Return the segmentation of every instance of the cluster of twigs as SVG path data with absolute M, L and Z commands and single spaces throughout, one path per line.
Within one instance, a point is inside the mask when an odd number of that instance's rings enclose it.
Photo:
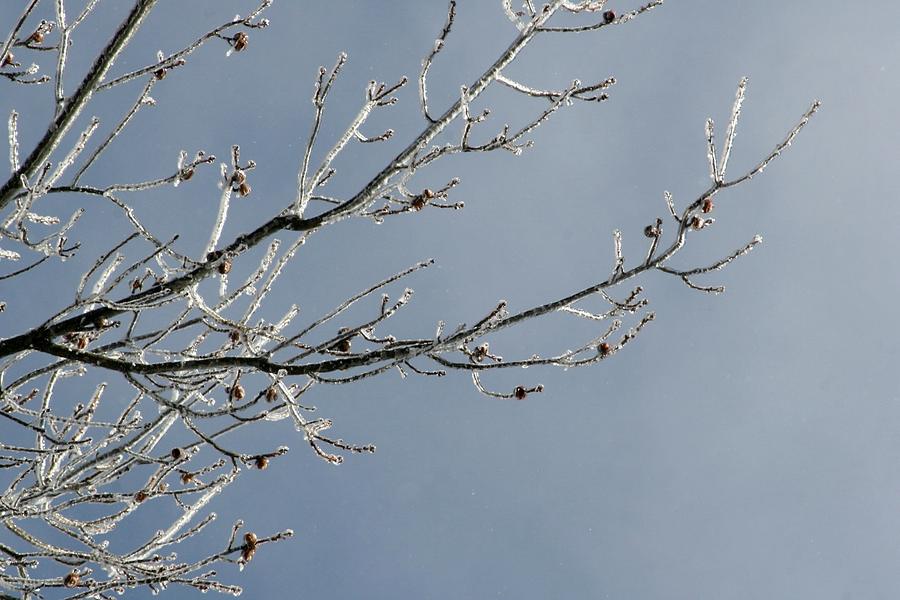
M 245 468 L 264 469 L 288 448 L 281 446 L 244 453 L 228 444 L 231 433 L 251 424 L 289 419 L 317 456 L 337 465 L 345 453 L 374 452 L 374 446 L 354 444 L 326 435 L 333 422 L 316 416 L 304 399 L 317 384 L 348 384 L 390 371 L 438 377 L 450 369 L 470 372 L 476 389 L 489 397 L 521 400 L 544 387 L 525 383 L 508 390 L 492 390 L 480 379 L 484 371 L 529 366 L 582 367 L 612 358 L 653 319 L 639 286 L 620 292 L 621 285 L 648 271 L 662 271 L 703 292 L 719 292 L 722 288 L 697 284 L 693 278 L 723 268 L 761 242 L 758 236 L 741 248 L 703 267 L 679 268 L 670 263 L 689 238 L 712 226 L 715 195 L 758 174 L 787 147 L 819 106 L 815 102 L 779 145 L 752 168 L 734 179 L 725 178 L 747 81 L 740 82 L 721 151 L 715 146 L 712 121 L 706 127 L 711 184 L 679 211 L 669 193 L 665 195 L 673 232 L 664 232 L 662 218 L 646 227 L 647 251 L 638 261 L 626 262 L 619 230 L 614 233 L 613 266 L 607 277 L 571 294 L 513 314 L 502 301 L 473 323 L 448 330 L 441 321 L 431 334 L 405 339 L 386 332 L 390 319 L 412 300 L 411 288 L 390 296 L 394 284 L 433 263 L 427 259 L 370 286 L 302 326 L 296 304 L 276 320 L 259 317 L 261 307 L 309 236 L 348 217 L 381 220 L 428 209 L 463 207 L 453 196 L 458 178 L 433 188 L 418 188 L 410 182 L 424 168 L 447 155 L 505 150 L 517 155 L 532 144 L 528 137 L 558 111 L 576 101 L 605 101 L 615 78 L 550 90 L 512 79 L 504 71 L 536 36 L 594 31 L 626 23 L 663 3 L 659 0 L 618 15 L 602 0 L 554 1 L 540 7 L 528 0 L 516 11 L 509 0 L 500 3 L 517 31 L 509 47 L 439 115 L 428 101 L 428 76 L 453 30 L 457 3 L 451 1 L 446 22 L 418 74 L 419 105 L 425 123 L 422 132 L 351 198 L 323 195 L 322 187 L 335 176 L 334 159 L 354 143 L 376 144 L 393 136 L 391 130 L 370 137 L 361 131 L 371 113 L 394 103 L 408 80 L 366 86 L 359 112 L 317 165 L 312 163 L 327 100 L 348 57 L 342 54 L 331 69 L 321 68 L 314 81 L 312 129 L 300 160 L 296 193 L 281 210 L 232 240 L 221 240 L 233 198 L 250 195 L 254 160 L 243 160 L 237 144 L 220 168 L 219 210 L 201 257 L 178 252 L 178 239 L 162 240 L 139 220 L 125 194 L 189 183 L 196 170 L 217 162 L 211 154 L 181 152 L 173 172 L 144 181 L 89 184 L 92 164 L 121 137 L 170 70 L 187 66 L 190 54 L 208 42 L 225 43 L 228 53 L 248 50 L 251 31 L 269 24 L 261 15 L 272 2 L 265 0 L 248 15 L 225 22 L 177 51 L 137 70 L 110 77 L 112 64 L 156 2 L 138 0 L 77 88 L 67 94 L 63 78 L 73 34 L 98 5 L 90 0 L 74 20 L 67 20 L 64 0 L 55 0 L 56 20 L 31 22 L 38 0 L 30 0 L 0 49 L 0 74 L 11 84 L 51 84 L 56 111 L 47 131 L 27 157 L 20 158 L 16 111 L 8 118 L 10 176 L 0 189 L 0 264 L 22 260 L 28 264 L 0 276 L 24 286 L 46 261 L 67 259 L 80 249 L 70 240 L 84 208 L 64 218 L 37 213 L 41 200 L 56 193 L 92 195 L 110 202 L 122 211 L 134 230 L 96 259 L 82 277 L 69 305 L 34 328 L 0 339 L 0 418 L 5 423 L 0 464 L 10 476 L 0 502 L 0 587 L 23 598 L 37 597 L 56 587 L 71 598 L 110 597 L 111 592 L 145 585 L 157 590 L 173 584 L 237 594 L 241 588 L 220 582 L 211 566 L 223 562 L 248 563 L 260 546 L 291 536 L 288 530 L 262 538 L 235 525 L 225 547 L 198 559 L 182 560 L 170 547 L 201 532 L 215 517 L 203 510 Z M 491 349 L 487 338 L 499 331 L 558 311 L 598 324 L 595 334 L 561 354 L 502 358 Z M 172 501 L 182 512 L 174 522 L 125 553 L 112 553 L 101 540 L 143 504 Z M 491 114 L 472 107 L 493 83 L 545 103 L 530 121 L 475 140 Z M 135 101 L 100 142 L 94 139 L 102 124 L 93 119 L 74 140 L 68 131 L 93 95 L 133 81 L 143 85 Z M 108 384 L 100 382 L 84 402 L 70 403 L 56 392 L 62 381 L 90 370 L 125 380 L 133 393 L 122 409 L 113 409 L 102 401 Z M 17 54 L 55 52 L 56 74 L 44 75 L 36 65 L 22 69 Z M 242 282 L 231 282 L 232 268 L 256 247 L 267 244 L 263 257 Z M 355 305 L 371 306 L 370 316 L 352 326 L 332 329 Z M 562 11 L 592 19 L 582 26 L 552 26 L 551 19 Z M 50 542 L 29 530 L 39 520 L 67 542 Z M 599 298 L 606 308 L 595 312 L 580 303 Z M 272 236 L 281 233 L 294 237 L 286 245 Z M 218 279 L 216 291 L 200 284 Z

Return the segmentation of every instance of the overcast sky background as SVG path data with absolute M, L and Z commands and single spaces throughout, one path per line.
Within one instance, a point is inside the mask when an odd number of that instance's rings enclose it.
M 401 380 L 393 373 L 354 386 L 318 387 L 312 399 L 343 439 L 378 444 L 375 456 L 351 456 L 337 469 L 314 457 L 285 422 L 251 434 L 269 445 L 278 437 L 294 449 L 264 472 L 246 472 L 218 501 L 221 531 L 239 516 L 257 533 L 293 527 L 295 539 L 263 549 L 242 574 L 219 569 L 251 598 L 365 598 L 856 599 L 895 598 L 900 591 L 900 396 L 897 372 L 897 165 L 899 157 L 900 4 L 886 0 L 850 5 L 831 0 L 669 2 L 626 26 L 575 36 L 547 35 L 533 43 L 507 74 L 543 88 L 617 77 L 609 102 L 568 107 L 533 135 L 537 147 L 518 158 L 505 154 L 455 156 L 420 174 L 413 185 L 436 188 L 455 175 L 463 182 L 452 199 L 466 201 L 465 211 L 426 210 L 375 224 L 360 219 L 325 229 L 300 251 L 271 306 L 273 316 L 295 301 L 310 320 L 369 284 L 427 257 L 438 264 L 406 281 L 417 293 L 396 328 L 411 335 L 431 335 L 437 320 L 472 323 L 504 297 L 514 311 L 555 299 L 607 277 L 613 264 L 612 230 L 621 228 L 630 265 L 644 252 L 643 226 L 665 213 L 664 189 L 683 207 L 708 187 L 703 127 L 708 115 L 724 130 L 739 77 L 751 77 L 730 169 L 735 176 L 770 152 L 815 98 L 824 106 L 789 151 L 752 182 L 717 195 L 716 226 L 694 235 L 673 265 L 689 267 L 710 263 L 762 233 L 765 244 L 724 271 L 697 282 L 727 286 L 724 296 L 705 296 L 660 273 L 641 279 L 658 319 L 638 339 L 607 363 L 575 371 L 532 369 L 484 377 L 496 390 L 543 383 L 546 391 L 518 403 L 478 395 L 465 375 Z M 310 125 L 315 70 L 346 50 L 350 59 L 332 94 L 319 140 L 328 148 L 359 108 L 367 81 L 415 77 L 445 18 L 445 1 L 277 1 L 268 13 L 270 29 L 250 32 L 250 48 L 225 59 L 225 44 L 209 44 L 155 88 L 156 108 L 140 112 L 116 148 L 99 162 L 84 183 L 127 181 L 172 172 L 179 149 L 203 149 L 225 159 L 233 142 L 258 163 L 251 197 L 237 202 L 223 240 L 256 226 L 293 198 L 297 166 Z M 459 0 L 456 26 L 430 75 L 433 112 L 441 112 L 515 37 L 499 1 Z M 2 291 L 9 305 L 0 322 L 0 336 L 13 335 L 62 304 L 115 227 L 125 231 L 119 212 L 97 202 L 71 238 L 87 241 L 79 259 L 44 269 L 32 283 L 54 291 L 37 299 L 29 288 Z M 248 0 L 162 1 L 114 69 L 116 75 L 154 60 L 156 50 L 173 51 L 211 27 L 256 5 Z M 186 185 L 134 197 L 138 212 L 162 237 L 181 232 L 184 252 L 200 253 L 218 204 L 217 169 L 208 169 Z M 388 144 L 357 146 L 342 159 L 327 192 L 345 197 L 358 189 L 423 128 L 414 84 L 363 129 L 372 136 L 391 126 L 397 134 Z M 585 322 L 561 315 L 497 336 L 491 347 L 507 358 L 567 349 L 594 334 Z M 70 89 L 132 3 L 105 1 L 73 39 Z M 0 111 L 19 110 L 23 154 L 46 126 L 50 92 L 2 84 Z M 546 104 L 496 89 L 475 105 L 493 109 L 481 136 L 536 115 Z M 140 91 L 137 83 L 97 97 L 91 109 L 109 127 Z M 172 590 L 171 597 L 200 597 L 190 591 Z M 613 1 L 608 7 L 620 12 L 634 5 Z

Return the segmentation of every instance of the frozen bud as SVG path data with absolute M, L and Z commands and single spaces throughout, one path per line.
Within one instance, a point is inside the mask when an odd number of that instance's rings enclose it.
M 518 400 L 523 400 L 527 397 L 527 393 L 526 389 L 522 386 L 517 386 L 514 391 L 514 397 Z
M 655 226 L 651 225 L 647 225 L 644 229 L 644 235 L 649 238 L 655 238 L 659 236 L 659 230 Z
M 229 391 L 230 396 L 234 399 L 238 400 L 242 400 L 245 396 L 245 391 L 243 387 L 240 383 L 236 383 Z
M 476 362 L 480 362 L 484 360 L 488 353 L 489 347 L 487 343 L 485 343 L 475 348 L 473 354 L 473 358 Z
M 83 350 L 87 347 L 88 343 L 88 338 L 85 336 L 79 336 L 76 345 L 79 350 Z
M 244 538 L 245 544 L 249 547 L 255 548 L 257 545 L 258 539 L 255 533 L 251 532 L 246 532 Z
M 238 189 L 239 195 L 242 197 L 246 197 L 251 193 L 252 189 L 250 185 L 245 182 L 241 183 Z
M 238 169 L 233 173 L 232 178 L 232 183 L 238 185 L 243 184 L 246 180 L 246 175 L 243 170 Z
M 601 356 L 605 356 L 609 355 L 612 349 L 610 345 L 606 342 L 603 342 L 598 345 L 598 350 Z
M 148 499 L 149 496 L 147 492 L 143 490 L 141 490 L 135 494 L 134 499 L 136 503 L 141 503 Z
M 232 330 L 229 334 L 229 338 L 230 340 L 233 344 L 237 344 L 240 341 L 241 337 L 241 333 L 239 330 L 235 329 L 236 330 Z
M 269 459 L 265 456 L 258 456 L 255 460 L 255 467 L 260 470 L 264 470 L 268 467 Z
M 187 168 L 180 173 L 180 179 L 184 181 L 190 180 L 193 177 L 194 173 L 194 169 L 192 168 Z
M 134 293 L 141 290 L 143 285 L 143 282 L 138 278 L 134 278 L 131 284 L 131 289 L 133 294 Z
M 226 258 L 223 262 L 218 265 L 217 269 L 220 274 L 225 275 L 231 271 L 232 267 L 232 263 L 231 259 Z
M 167 69 L 163 68 L 161 68 L 154 71 L 154 75 L 157 80 L 161 80 L 165 78 L 167 74 Z
M 159 493 L 165 493 L 168 489 L 168 484 L 164 482 L 162 482 L 158 485 L 158 489 L 157 487 Z
M 694 215 L 690 222 L 690 226 L 694 229 L 698 230 L 703 228 L 705 225 L 705 220 L 698 215 Z
M 180 460 L 184 457 L 185 453 L 184 452 L 181 448 L 177 447 L 176 447 L 171 450 L 171 456 L 175 461 Z
M 609 24 L 616 20 L 616 15 L 614 11 L 610 10 L 608 10 L 603 13 L 603 17 L 604 23 Z
M 28 40 L 29 43 L 33 43 L 38 44 L 43 43 L 45 35 L 43 29 L 36 29 L 30 36 Z
M 14 54 L 8 51 L 7 53 L 0 62 L 0 68 L 10 65 L 11 66 L 16 66 Z
M 242 31 L 235 34 L 233 38 L 233 46 L 235 51 L 239 52 L 245 49 L 249 42 L 249 36 L 244 32 Z
M 187 484 L 194 480 L 194 474 L 190 472 L 186 471 L 181 474 L 181 481 L 183 484 Z
M 64 586 L 68 588 L 73 588 L 79 585 L 80 579 L 80 575 L 75 571 L 70 572 L 64 577 L 63 582 Z
M 424 198 L 429 200 L 434 198 L 436 193 L 432 190 L 428 188 L 427 188 L 423 190 L 422 195 Z
M 701 209 L 704 214 L 710 213 L 714 209 L 714 204 L 711 198 L 707 197 L 708 198 L 704 198 Z
M 265 393 L 265 397 L 267 401 L 272 402 L 277 398 L 278 392 L 275 386 L 270 386 L 272 387 L 267 388 Z

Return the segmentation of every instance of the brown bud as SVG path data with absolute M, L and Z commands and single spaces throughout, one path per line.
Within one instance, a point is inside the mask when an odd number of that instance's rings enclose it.
M 161 80 L 165 78 L 167 74 L 167 69 L 163 68 L 161 68 L 154 71 L 154 75 L 157 80 Z
M 487 355 L 489 348 L 488 344 L 483 344 L 475 348 L 472 358 L 477 362 L 482 362 Z
M 419 195 L 414 198 L 411 203 L 411 206 L 414 210 L 419 211 L 423 209 L 427 203 L 427 198 L 423 195 Z
M 248 547 L 255 548 L 257 545 L 258 539 L 255 533 L 251 532 L 244 533 L 244 538 L 245 543 Z
M 527 396 L 527 392 L 525 388 L 521 386 L 517 386 L 514 391 L 514 397 L 518 400 L 524 400 Z
M 702 207 L 701 211 L 705 214 L 709 213 L 714 209 L 714 204 L 711 198 L 708 197 L 703 200 Z
M 240 331 L 235 329 L 236 330 L 232 330 L 229 334 L 229 338 L 231 342 L 235 344 L 239 342 L 241 338 L 241 333 Z
M 165 493 L 168 489 L 168 484 L 164 482 L 161 482 L 158 486 L 157 488 L 159 493 Z
M 694 229 L 698 230 L 704 227 L 705 222 L 699 215 L 694 215 L 690 222 L 690 226 Z
M 349 353 L 351 349 L 351 343 L 350 339 L 343 339 L 338 342 L 333 346 L 333 350 L 338 352 L 345 353 Z
M 229 391 L 231 398 L 238 400 L 242 400 L 245 396 L 245 391 L 242 385 L 237 382 Z
M 615 12 L 611 10 L 608 10 L 603 13 L 603 19 L 605 24 L 609 24 L 616 20 L 616 16 Z
M 194 169 L 192 168 L 187 168 L 180 173 L 180 176 L 181 180 L 186 181 L 192 178 L 194 174 Z
M 264 470 L 268 467 L 269 459 L 265 456 L 258 456 L 255 460 L 255 467 L 260 470 Z
M 245 546 L 241 554 L 242 560 L 245 564 L 251 561 L 255 552 L 255 547 Z
M 32 43 L 41 44 L 44 40 L 44 32 L 40 29 L 33 32 L 29 38 L 28 42 Z
M 77 340 L 76 345 L 79 350 L 83 350 L 87 347 L 88 343 L 88 338 L 85 336 L 79 336 Z
M 80 575 L 75 571 L 70 572 L 64 577 L 63 582 L 64 586 L 68 588 L 73 588 L 79 585 L 80 579 Z
M 143 283 L 139 278 L 135 278 L 132 282 L 131 285 L 132 293 L 134 293 L 141 290 L 143 285 Z
M 190 472 L 186 471 L 181 473 L 181 481 L 183 484 L 187 484 L 194 480 L 194 474 Z
M 219 273 L 225 275 L 231 272 L 232 266 L 232 260 L 227 258 L 218 265 L 217 269 Z
M 252 189 L 250 185 L 245 182 L 240 184 L 238 190 L 240 197 L 246 197 L 251 193 Z
M 184 452 L 181 448 L 177 447 L 176 447 L 171 450 L 171 457 L 175 460 L 181 460 L 185 453 Z
M 421 194 L 425 199 L 430 200 L 435 198 L 435 192 L 429 188 L 425 188 Z
M 148 499 L 149 496 L 147 492 L 143 490 L 141 490 L 135 494 L 134 499 L 137 503 L 141 503 Z
M 649 238 L 654 238 L 659 236 L 659 232 L 657 228 L 652 225 L 647 225 L 644 229 L 644 235 Z
M 274 401 L 278 395 L 278 389 L 274 386 L 270 386 L 272 387 L 267 388 L 265 394 L 265 399 L 270 402 Z
M 233 174 L 231 179 L 234 185 L 240 185 L 246 181 L 246 175 L 244 171 L 240 169 L 236 169 Z
M 233 46 L 235 51 L 239 52 L 245 49 L 249 42 L 249 36 L 245 32 L 241 31 L 241 32 L 236 33 L 233 39 Z
M 598 345 L 598 350 L 601 356 L 605 356 L 609 355 L 612 350 L 610 344 L 603 342 Z
M 15 58 L 12 52 L 8 52 L 4 58 L 0 62 L 0 69 L 8 65 L 13 66 L 16 64 L 14 60 Z

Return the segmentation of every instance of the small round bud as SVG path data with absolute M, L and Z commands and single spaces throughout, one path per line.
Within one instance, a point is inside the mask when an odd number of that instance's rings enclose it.
M 7 52 L 7 53 L 0 63 L 0 69 L 8 65 L 15 65 L 15 57 L 12 52 Z
M 419 211 L 423 209 L 426 205 L 428 200 L 424 194 L 415 197 L 411 202 L 411 206 L 414 210 Z
M 523 400 L 527 397 L 527 393 L 526 389 L 522 386 L 517 386 L 514 391 L 514 397 L 518 400 Z
M 270 386 L 272 387 L 267 388 L 265 394 L 265 399 L 270 402 L 274 401 L 277 398 L 278 392 L 277 388 L 274 386 Z
M 232 263 L 231 259 L 226 258 L 223 262 L 218 265 L 217 269 L 220 274 L 225 275 L 231 272 L 232 267 Z
M 341 353 L 349 353 L 351 349 L 351 343 L 350 339 L 343 339 L 336 343 L 333 347 L 334 350 Z
M 149 496 L 147 492 L 143 490 L 137 492 L 134 497 L 135 502 L 140 503 L 141 503 L 147 500 Z
M 170 454 L 173 459 L 177 461 L 182 459 L 183 458 L 185 454 L 183 450 L 178 447 L 176 447 L 172 449 Z
M 610 354 L 612 349 L 610 345 L 606 342 L 603 342 L 598 345 L 598 350 L 601 356 L 606 356 Z
M 233 46 L 235 51 L 239 52 L 245 49 L 249 42 L 249 36 L 244 32 L 240 30 L 233 38 Z
M 235 329 L 236 330 L 232 330 L 229 334 L 229 338 L 230 340 L 233 344 L 237 344 L 240 341 L 241 337 L 241 333 L 239 330 Z
M 158 485 L 158 489 L 157 487 L 159 493 L 165 493 L 168 489 L 168 484 L 164 482 L 162 482 Z
M 251 532 L 247 532 L 244 536 L 245 543 L 248 547 L 255 548 L 257 544 L 258 539 L 255 533 Z
M 157 80 L 161 80 L 165 78 L 167 74 L 167 69 L 163 68 L 161 68 L 154 71 L 154 75 L 156 79 Z
M 698 230 L 704 228 L 705 222 L 699 215 L 694 215 L 690 222 L 690 226 L 694 229 Z
M 64 577 L 63 582 L 64 586 L 68 588 L 73 588 L 79 585 L 80 579 L 80 575 L 75 571 L 70 572 Z
M 264 470 L 268 467 L 269 459 L 265 456 L 258 456 L 255 460 L 255 467 L 260 470 Z
M 487 355 L 489 351 L 489 347 L 487 343 L 477 346 L 473 353 L 472 358 L 477 362 L 482 362 Z
M 229 391 L 230 396 L 234 399 L 238 400 L 242 400 L 245 396 L 245 391 L 243 387 L 240 383 L 236 383 Z
M 421 195 L 426 199 L 430 200 L 431 199 L 435 198 L 435 193 L 432 189 L 427 188 L 425 189 L 424 189 Z
M 705 214 L 709 213 L 714 209 L 714 204 L 711 198 L 708 197 L 703 200 L 701 211 Z
M 193 177 L 194 173 L 194 169 L 192 168 L 187 168 L 180 173 L 180 179 L 184 181 L 190 180 Z
M 181 474 L 181 481 L 183 484 L 187 484 L 194 480 L 194 474 L 190 472 L 186 471 Z
M 29 38 L 28 42 L 32 43 L 41 44 L 44 40 L 44 32 L 41 28 L 33 32 Z
M 608 10 L 603 13 L 603 19 L 605 24 L 609 24 L 616 20 L 616 16 L 615 12 L 611 10 Z
M 238 188 L 239 195 L 242 197 L 246 197 L 251 193 L 252 189 L 250 185 L 243 181 Z
M 652 225 L 647 225 L 644 229 L 644 235 L 649 238 L 654 238 L 659 236 L 659 232 L 657 228 Z

